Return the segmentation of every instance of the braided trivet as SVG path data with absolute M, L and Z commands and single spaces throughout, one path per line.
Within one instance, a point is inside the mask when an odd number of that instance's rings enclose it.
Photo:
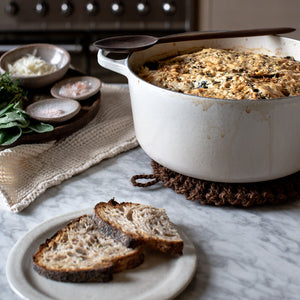
M 294 174 L 286 177 L 274 180 L 255 183 L 227 183 L 213 182 L 197 179 L 179 174 L 164 167 L 152 160 L 153 175 L 136 175 L 132 177 L 131 181 L 134 186 L 147 187 L 162 181 L 165 187 L 174 189 L 176 193 L 185 195 L 186 199 L 193 201 L 198 200 L 201 204 L 221 206 L 226 205 L 249 207 L 256 205 L 269 204 L 277 204 L 298 199 L 300 198 L 300 171 Z M 145 183 L 137 182 L 140 179 L 151 179 L 151 181 Z

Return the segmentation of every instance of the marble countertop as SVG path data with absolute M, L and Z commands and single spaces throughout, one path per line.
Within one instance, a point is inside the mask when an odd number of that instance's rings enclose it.
M 62 214 L 83 208 L 92 207 L 99 201 L 106 201 L 114 197 L 118 201 L 130 201 L 143 203 L 165 208 L 171 220 L 181 228 L 193 242 L 196 248 L 198 257 L 197 271 L 194 278 L 188 287 L 177 299 L 181 300 L 198 299 L 282 299 L 300 299 L 300 201 L 273 207 L 269 206 L 246 209 L 229 207 L 221 207 L 203 206 L 198 203 L 186 200 L 184 196 L 176 194 L 173 190 L 166 188 L 160 183 L 146 189 L 133 186 L 130 181 L 132 176 L 138 174 L 151 174 L 151 159 L 139 147 L 105 161 L 70 179 L 55 187 L 49 189 L 18 215 L 8 211 L 0 210 L 0 219 L 1 223 L 0 240 L 1 255 L 0 262 L 0 299 L 8 300 L 20 299 L 10 288 L 7 281 L 5 271 L 6 260 L 11 249 L 17 241 L 29 230 L 44 221 Z

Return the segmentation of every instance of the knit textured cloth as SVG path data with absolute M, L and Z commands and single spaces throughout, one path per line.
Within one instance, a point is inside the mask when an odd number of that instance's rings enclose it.
M 48 188 L 59 184 L 63 181 L 73 176 L 106 159 L 133 148 L 138 145 L 135 135 L 131 110 L 129 92 L 127 88 L 122 86 L 107 84 L 103 84 L 101 90 L 101 101 L 99 111 L 94 119 L 86 126 L 64 139 L 40 144 L 26 144 L 4 149 L 0 151 L 0 208 L 10 210 L 14 212 L 19 212 L 28 206 L 42 193 Z

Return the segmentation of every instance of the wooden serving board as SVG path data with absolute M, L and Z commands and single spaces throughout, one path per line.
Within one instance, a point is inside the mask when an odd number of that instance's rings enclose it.
M 16 142 L 10 145 L 6 146 L 1 146 L 1 148 L 9 148 L 21 144 L 42 143 L 54 140 L 58 140 L 66 137 L 77 131 L 87 125 L 96 115 L 99 110 L 101 98 L 101 93 L 99 92 L 89 99 L 78 101 L 81 105 L 81 109 L 79 113 L 71 119 L 65 122 L 56 124 L 51 124 L 54 126 L 54 130 L 50 132 L 40 133 L 31 133 L 22 135 Z M 37 101 L 37 99 L 49 98 L 52 97 L 50 93 L 50 88 L 45 88 L 47 89 L 33 91 L 29 91 L 29 95 L 30 103 Z M 79 76 L 83 75 L 81 73 L 74 70 L 69 70 L 66 77 Z

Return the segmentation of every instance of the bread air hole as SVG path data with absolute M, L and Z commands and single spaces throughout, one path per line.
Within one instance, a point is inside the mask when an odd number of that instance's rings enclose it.
M 89 237 L 89 242 L 93 244 L 95 243 L 96 240 L 97 242 L 97 236 L 93 235 Z
M 78 254 L 84 255 L 88 255 L 87 254 L 86 250 L 81 247 L 77 247 L 75 250 Z
M 61 242 L 66 243 L 68 240 L 68 235 L 65 233 L 64 233 L 61 238 Z
M 52 248 L 54 252 L 57 248 L 57 243 L 54 242 L 52 245 Z
M 132 223 L 133 219 L 133 215 L 132 217 L 133 211 L 131 210 L 129 210 L 126 215 L 127 220 L 131 221 Z
M 121 206 L 117 208 L 116 211 L 118 213 L 122 214 L 124 212 L 124 208 Z
M 154 229 L 154 234 L 159 235 L 161 234 L 161 232 L 155 228 Z
M 52 258 L 56 261 L 60 261 L 65 259 L 68 257 L 66 255 L 62 255 L 58 254 L 54 257 Z

